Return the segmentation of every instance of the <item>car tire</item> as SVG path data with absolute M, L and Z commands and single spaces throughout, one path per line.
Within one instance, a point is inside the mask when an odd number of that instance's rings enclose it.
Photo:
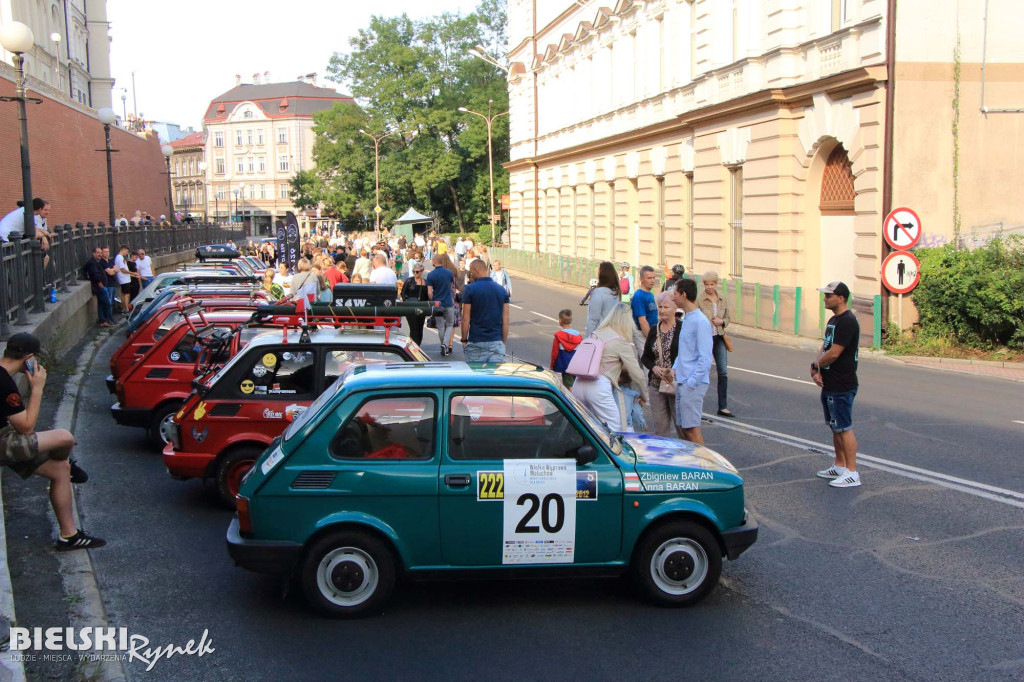
M 168 425 L 171 418 L 180 410 L 183 403 L 179 400 L 161 405 L 154 413 L 150 425 L 147 430 L 147 436 L 152 445 L 162 452 L 164 447 L 168 441 L 163 434 L 163 430 Z
M 306 553 L 300 569 L 300 583 L 307 602 L 316 610 L 325 615 L 342 618 L 357 618 L 380 612 L 395 585 L 396 569 L 394 555 L 382 541 L 365 532 L 345 530 L 333 533 L 316 541 Z
M 263 448 L 256 446 L 246 446 L 230 451 L 218 461 L 214 477 L 217 497 L 219 502 L 228 509 L 234 510 L 236 506 L 235 496 L 241 484 L 241 480 L 252 467 L 263 452 Z
M 673 521 L 656 528 L 644 536 L 634 554 L 631 570 L 633 584 L 646 599 L 660 606 L 691 606 L 702 600 L 717 584 L 722 570 L 722 557 L 720 547 L 712 533 L 700 524 L 690 521 Z

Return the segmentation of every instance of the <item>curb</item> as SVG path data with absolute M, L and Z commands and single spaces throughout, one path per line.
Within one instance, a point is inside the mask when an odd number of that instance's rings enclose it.
M 992 361 L 980 360 L 972 358 L 952 358 L 921 356 L 911 356 L 891 356 L 905 361 L 937 363 L 963 366 L 970 365 L 986 367 L 1010 369 L 1015 370 L 1024 371 L 1024 362 L 996 361 Z
M 3 510 L 2 485 L 0 485 L 0 558 L 2 558 L 2 567 L 0 567 L 0 617 L 7 620 L 11 626 L 17 623 L 14 604 L 13 589 L 9 570 L 6 547 L 6 528 Z M 15 659 L 14 653 L 6 645 L 0 655 L 0 678 L 17 682 L 24 682 L 25 678 L 24 662 L 19 659 Z M 0 476 L 0 483 L 2 483 L 2 476 Z
M 57 553 L 68 609 L 69 626 L 73 628 L 94 627 L 108 627 L 109 623 L 103 604 L 89 550 L 84 551 Z M 109 333 L 99 335 L 93 343 L 84 349 L 77 363 L 75 373 L 68 379 L 63 397 L 55 415 L 54 428 L 65 429 L 73 433 L 76 420 L 83 379 L 87 376 L 98 349 L 118 330 L 122 328 L 120 324 L 111 328 Z M 107 660 L 112 657 L 100 657 L 99 660 L 92 660 L 82 663 L 80 668 L 83 679 L 116 682 L 127 681 L 127 673 L 122 661 Z M 82 527 L 81 520 L 82 509 L 76 491 L 73 497 L 73 511 L 76 527 Z M 54 517 L 52 523 L 55 533 L 60 533 Z

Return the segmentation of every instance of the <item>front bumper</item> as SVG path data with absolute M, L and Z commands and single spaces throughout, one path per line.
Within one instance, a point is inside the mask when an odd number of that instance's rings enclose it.
M 109 394 L 114 394 L 116 387 L 116 380 L 111 373 L 105 379 Z
M 145 408 L 123 408 L 118 401 L 112 405 L 110 409 L 111 414 L 117 424 L 127 426 L 147 428 L 150 426 L 152 417 L 152 410 Z
M 302 551 L 302 544 L 286 541 L 261 541 L 242 538 L 239 531 L 239 521 L 237 516 L 232 519 L 227 532 L 226 539 L 228 551 L 236 566 L 255 572 L 279 574 L 290 573 Z
M 758 531 L 758 522 L 748 513 L 744 525 L 728 529 L 722 532 L 722 537 L 726 550 L 726 555 L 729 560 L 735 560 L 741 554 L 756 542 Z

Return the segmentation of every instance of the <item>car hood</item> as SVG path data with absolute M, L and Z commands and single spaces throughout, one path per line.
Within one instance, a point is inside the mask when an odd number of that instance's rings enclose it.
M 700 491 L 709 490 L 727 490 L 743 484 L 736 469 L 728 460 L 709 448 L 685 441 L 638 433 L 623 433 L 624 442 L 633 450 L 636 458 L 635 468 L 642 491 L 651 492 Z

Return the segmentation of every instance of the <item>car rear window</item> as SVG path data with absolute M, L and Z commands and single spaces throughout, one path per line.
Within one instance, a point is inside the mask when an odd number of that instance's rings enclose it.
M 341 427 L 332 439 L 329 448 L 331 455 L 337 459 L 354 460 L 424 460 L 433 457 L 435 413 L 435 402 L 432 396 L 393 396 L 367 399 Z
M 183 318 L 180 312 L 171 312 L 167 316 L 154 332 L 153 336 L 155 340 L 159 340 L 182 321 Z

